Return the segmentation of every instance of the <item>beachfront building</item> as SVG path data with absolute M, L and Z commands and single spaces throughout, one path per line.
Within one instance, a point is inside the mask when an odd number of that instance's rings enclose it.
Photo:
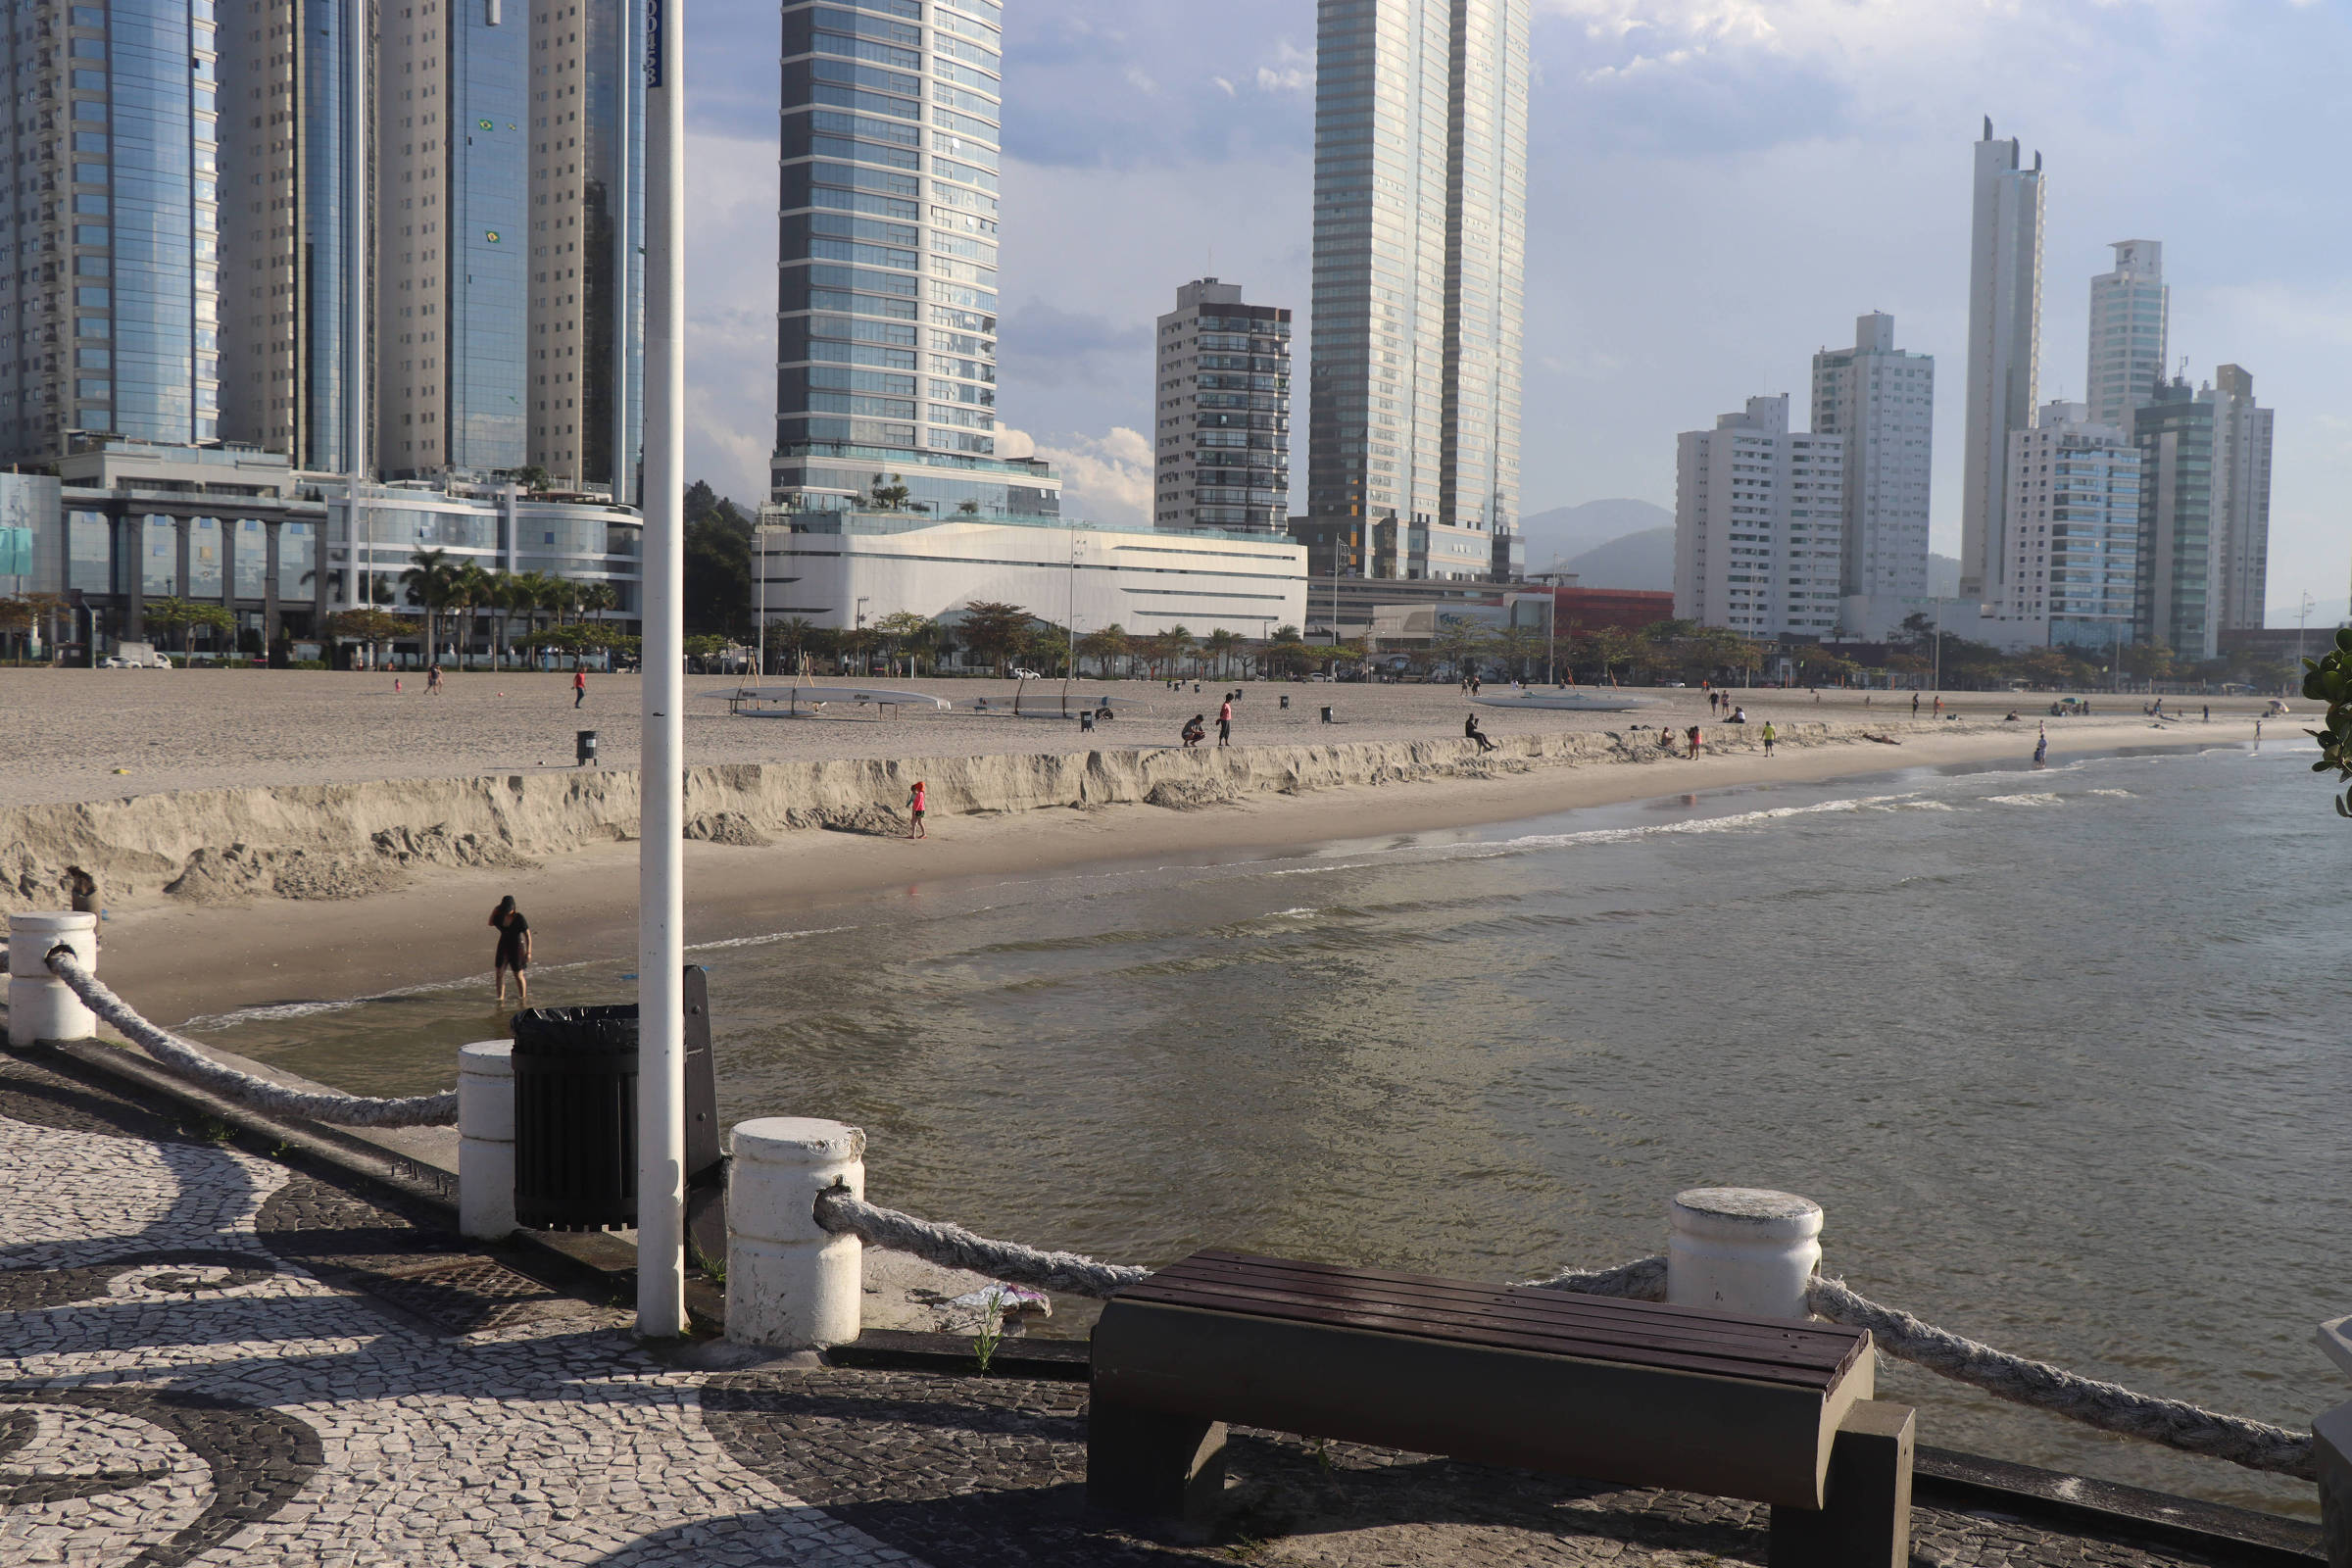
M 2218 650 L 2218 591 L 2224 579 L 2222 534 L 2215 517 L 2215 399 L 2194 393 L 2183 377 L 2175 377 L 2156 388 L 2153 401 L 2133 412 L 2133 439 L 2142 459 L 2139 565 L 2135 640 L 2166 643 L 2178 657 L 2193 662 L 2213 658 Z
M 2088 423 L 2130 432 L 2132 413 L 2152 400 L 2164 377 L 2169 328 L 2169 286 L 2162 279 L 2162 245 L 2159 241 L 2137 239 L 2112 243 L 2116 266 L 2091 280 L 2085 398 Z
M 1245 303 L 1241 286 L 1206 277 L 1179 286 L 1175 310 L 1158 318 L 1154 378 L 1155 525 L 1165 528 L 1205 528 L 1280 533 L 1288 516 L 1291 310 Z
M 973 602 L 1011 603 L 1052 623 L 1075 626 L 1080 638 L 1116 626 L 1132 635 L 1150 635 L 1181 626 L 1198 636 L 1221 629 L 1256 639 L 1305 619 L 1305 550 L 1286 538 L 1253 532 L 1102 528 L 1043 518 L 991 517 L 828 509 L 789 513 L 770 508 L 759 532 L 755 611 L 768 621 L 798 617 L 831 628 L 866 628 L 898 612 L 951 619 Z
M 777 438 L 771 465 L 771 501 L 788 510 L 857 502 L 918 503 L 939 514 L 1050 517 L 1058 514 L 1059 480 L 1047 466 L 1001 457 L 997 437 L 998 204 L 1002 106 L 1002 10 L 996 0 L 830 0 L 822 5 L 800 0 L 784 6 Z
M 362 216 L 350 195 L 352 74 L 348 6 L 313 0 L 230 0 L 220 11 L 228 45 L 220 56 L 225 123 L 220 154 L 221 226 L 220 435 L 225 441 L 288 455 L 296 468 L 348 472 L 354 432 L 348 390 L 356 381 L 350 291 L 367 272 L 351 264 Z
M 2215 405 L 2214 500 L 2221 535 L 2217 626 L 2220 631 L 2262 628 L 2265 623 L 2274 412 L 2255 403 L 2252 375 L 2234 364 L 2218 367 L 2210 395 Z
M 488 572 L 536 572 L 612 589 L 617 604 L 602 617 L 633 628 L 641 612 L 642 518 L 638 512 L 592 495 L 527 498 L 512 482 L 476 483 L 454 479 L 436 482 L 411 481 L 362 487 L 356 513 L 346 489 L 324 488 L 323 568 L 318 576 L 314 601 L 319 613 L 370 604 L 396 613 L 422 616 L 397 585 L 419 552 L 441 550 L 456 566 L 475 565 Z
M 220 434 L 219 44 L 211 0 L 167 0 L 122 7 L 33 0 L 14 8 L 0 38 L 0 64 L 15 91 L 13 113 L 0 120 L 0 155 L 15 172 L 15 196 L 0 215 L 0 463 L 57 458 L 83 432 L 161 442 L 212 441 Z
M 2084 403 L 2060 401 L 2043 405 L 2034 427 L 2011 433 L 2007 468 L 2010 489 L 2004 530 L 2011 552 L 2002 599 L 1985 607 L 1988 615 L 2012 631 L 2002 642 L 2020 646 L 2070 644 L 2104 649 L 2132 640 L 2139 557 L 2141 456 L 2124 429 L 2092 420 Z
M 1813 430 L 1844 437 L 1840 594 L 1920 597 L 1928 592 L 1929 519 L 1935 368 L 1933 356 L 1895 349 L 1892 316 L 1875 312 L 1857 318 L 1854 348 L 1819 351 L 1813 359 Z
M 2040 155 L 2026 169 L 2017 138 L 1996 142 L 1987 117 L 1984 136 L 1975 146 L 1962 511 L 1961 598 L 1987 602 L 2001 599 L 2008 557 L 2002 530 L 2008 490 L 2005 473 L 2010 432 L 2031 427 L 2037 401 L 2044 197 Z
M 1510 569 L 1519 486 L 1530 0 L 1326 0 L 1319 6 L 1307 524 L 1298 532 L 1328 570 L 1384 578 L 1484 578 Z
M 1685 432 L 1678 438 L 1675 615 L 1759 638 L 1829 636 L 1839 625 L 1846 436 L 1789 431 L 1788 397 L 1782 394 L 1748 399 L 1744 411 L 1722 415 L 1713 430 Z

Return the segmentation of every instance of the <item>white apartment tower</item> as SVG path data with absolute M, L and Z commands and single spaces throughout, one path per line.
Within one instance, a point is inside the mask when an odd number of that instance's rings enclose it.
M 1989 117 L 1974 153 L 1974 189 L 1962 515 L 1961 595 L 1982 602 L 1999 601 L 2008 558 L 2002 536 L 2009 433 L 2032 426 L 2037 398 L 2044 196 L 2040 154 L 2025 169 L 2018 140 L 1995 141 Z
M 1675 607 L 1676 616 L 1760 638 L 1829 636 L 1838 623 L 1847 437 L 1790 432 L 1788 427 L 1788 397 L 1783 394 L 1748 399 L 1744 412 L 1722 415 L 1713 430 L 1684 432 L 1678 439 Z
M 1176 310 L 1158 318 L 1154 382 L 1155 526 L 1279 533 L 1288 515 L 1291 310 L 1244 303 L 1242 287 L 1209 276 L 1179 286 Z
M 2234 364 L 2218 367 L 2210 398 L 2215 403 L 2213 471 L 2214 525 L 2220 536 L 2217 630 L 2261 628 L 2265 624 L 2269 521 L 2274 412 L 2255 404 L 2251 374 Z
M 1845 437 L 1841 593 L 1918 598 L 1928 594 L 1929 521 L 1935 366 L 1932 356 L 1894 349 L 1894 318 L 1881 312 L 1858 318 L 1854 348 L 1817 353 L 1813 362 L 1813 430 Z
M 1380 578 L 1486 578 L 1507 557 L 1518 506 L 1531 0 L 1320 0 L 1318 42 L 1307 516 L 1300 535 L 1323 552 L 1323 566 Z
M 2089 422 L 2130 432 L 2133 410 L 2153 400 L 2154 390 L 2163 381 L 2169 324 L 2169 287 L 2162 279 L 2162 242 L 2136 239 L 2112 243 L 2116 267 L 2091 281 L 2088 353 L 2084 398 Z
M 2141 456 L 2124 427 L 2092 420 L 2084 403 L 2059 401 L 2043 406 L 2035 426 L 2010 433 L 2007 467 L 2009 486 L 2003 531 L 2010 551 L 2002 598 L 1989 607 L 1997 619 L 2021 624 L 2019 642 L 2072 644 L 2102 648 L 2132 640 L 2139 549 Z

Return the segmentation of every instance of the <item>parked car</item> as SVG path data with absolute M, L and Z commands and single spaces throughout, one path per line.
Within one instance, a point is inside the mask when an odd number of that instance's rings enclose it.
M 1044 678 L 1041 673 L 1036 670 L 1016 667 L 1010 671 L 1010 677 L 1019 680 L 1036 680 Z

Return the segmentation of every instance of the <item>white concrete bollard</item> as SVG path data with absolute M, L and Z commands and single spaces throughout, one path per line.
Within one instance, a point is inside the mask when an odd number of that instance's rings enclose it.
M 516 1228 L 514 1201 L 515 1171 L 514 1090 L 511 1039 L 468 1044 L 461 1048 L 459 1072 L 460 1182 L 460 1228 L 465 1237 L 493 1240 L 505 1239 Z
M 773 1116 L 741 1123 L 732 1128 L 727 1199 L 727 1338 L 738 1343 L 792 1348 L 816 1348 L 856 1340 L 861 1328 L 861 1244 L 856 1236 L 826 1233 L 814 1221 L 813 1208 L 817 1194 L 839 1181 L 863 1199 L 863 1131 L 829 1120 Z
M 2352 1400 L 2322 1413 L 2313 1423 L 2323 1522 L 2323 1545 L 2328 1568 L 2352 1568 Z M 2322 1348 L 2346 1374 L 2352 1374 L 2352 1316 L 2322 1323 L 2316 1337 Z
M 1804 1320 L 1806 1286 L 1822 1256 L 1818 1242 L 1824 1211 L 1811 1200 L 1772 1190 L 1710 1188 L 1683 1191 L 1671 1200 L 1667 1301 L 1757 1317 Z
M 61 943 L 71 947 L 83 966 L 94 973 L 98 965 L 97 914 L 88 912 L 12 913 L 9 917 L 9 1045 L 22 1049 L 43 1041 L 90 1040 L 96 1037 L 96 1016 L 46 966 L 46 955 Z

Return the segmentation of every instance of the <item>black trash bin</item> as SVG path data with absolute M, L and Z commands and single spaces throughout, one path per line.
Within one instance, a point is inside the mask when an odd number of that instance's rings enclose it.
M 515 1211 L 518 1226 L 548 1230 L 589 1230 L 634 1225 L 637 1220 L 637 1089 L 639 1062 L 639 1012 L 636 1004 L 523 1009 L 513 1016 L 515 1138 Z M 683 974 L 686 1036 L 684 1128 L 689 1205 L 697 1221 L 697 1243 L 712 1256 L 723 1256 L 723 1169 L 715 1112 L 714 1066 L 710 1043 L 707 970 L 690 964 Z
M 575 766 L 590 766 L 598 764 L 599 749 L 599 731 L 589 729 L 576 732 L 575 743 Z

